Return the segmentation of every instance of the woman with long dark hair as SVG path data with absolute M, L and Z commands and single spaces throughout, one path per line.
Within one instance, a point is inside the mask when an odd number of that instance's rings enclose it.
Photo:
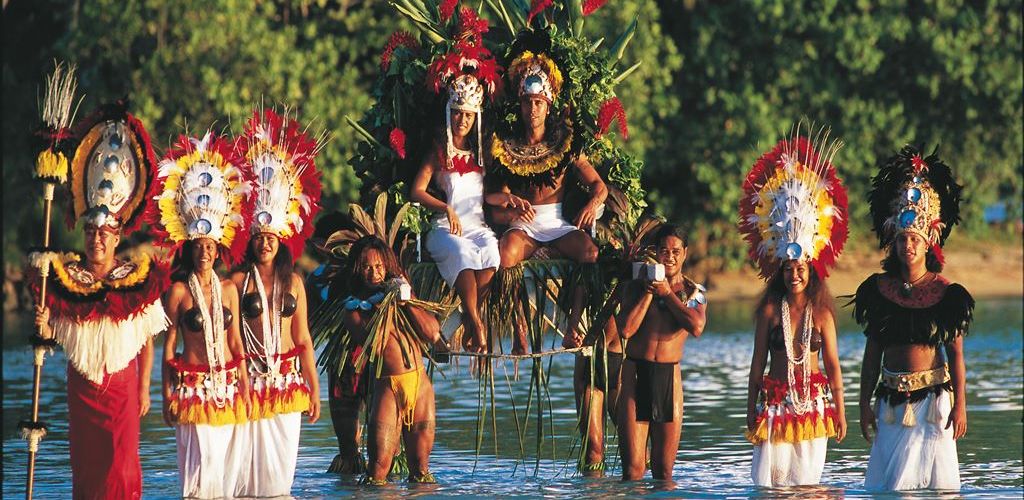
M 248 221 L 248 242 L 243 260 L 231 277 L 241 299 L 241 319 L 242 335 L 253 389 L 254 419 L 240 428 L 236 439 L 249 449 L 241 454 L 254 459 L 245 463 L 233 495 L 264 497 L 289 495 L 296 467 L 302 414 L 307 412 L 310 423 L 316 423 L 320 413 L 319 388 L 314 352 L 309 330 L 305 289 L 302 278 L 293 271 L 295 259 L 302 249 L 318 207 L 320 184 L 314 160 L 319 145 L 305 134 L 297 121 L 268 109 L 254 112 L 243 133 L 236 141 L 236 149 L 243 160 L 242 170 L 249 183 L 246 213 L 252 214 Z
M 757 161 L 745 181 L 740 224 L 762 276 L 770 278 L 756 311 L 754 347 L 749 375 L 746 419 L 748 440 L 753 444 L 752 475 L 755 485 L 772 487 L 819 484 L 829 436 L 841 443 L 846 432 L 842 379 L 838 356 L 834 302 L 823 277 L 836 260 L 846 239 L 846 194 L 829 160 L 839 146 L 831 142 L 820 154 L 814 143 L 796 133 L 792 139 L 781 141 Z
M 426 247 L 446 282 L 454 288 L 462 303 L 463 347 L 481 353 L 487 350 L 487 334 L 480 316 L 480 306 L 500 261 L 497 238 L 484 219 L 484 170 L 482 120 L 485 86 L 493 87 L 493 81 L 477 70 L 477 65 L 452 68 L 444 84 L 449 94 L 444 109 L 445 141 L 437 143 L 426 156 L 413 181 L 410 198 L 436 213 L 431 231 L 427 234 Z M 442 193 L 430 190 L 431 185 Z

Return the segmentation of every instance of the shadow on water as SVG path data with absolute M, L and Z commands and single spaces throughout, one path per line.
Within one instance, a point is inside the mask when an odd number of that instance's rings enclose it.
M 293 494 L 296 498 L 329 498 L 356 494 L 382 498 L 448 496 L 539 496 L 564 498 L 621 497 L 677 498 L 764 497 L 866 497 L 861 485 L 869 447 L 859 433 L 856 404 L 863 337 L 845 309 L 840 311 L 840 355 L 844 376 L 849 433 L 843 444 L 830 443 L 823 479 L 826 486 L 763 491 L 750 486 L 749 472 L 751 449 L 743 437 L 747 374 L 751 349 L 751 302 L 713 304 L 704 337 L 689 341 L 683 365 L 685 396 L 684 428 L 673 483 L 649 480 L 622 484 L 614 435 L 608 440 L 609 478 L 581 479 L 574 474 L 574 455 L 580 445 L 575 433 L 575 412 L 571 386 L 572 356 L 556 356 L 550 370 L 550 416 L 545 408 L 541 461 L 536 460 L 536 405 L 525 416 L 530 363 L 519 363 L 519 381 L 512 380 L 512 363 L 496 368 L 497 441 L 487 426 L 480 457 L 475 455 L 479 381 L 467 375 L 467 362 L 446 369 L 445 377 L 434 374 L 438 413 L 437 443 L 431 461 L 439 485 L 408 485 L 403 482 L 375 490 L 357 485 L 354 479 L 324 473 L 337 450 L 326 403 L 320 422 L 304 426 Z M 988 498 L 1021 497 L 1024 492 L 1022 421 L 1022 351 L 1022 302 L 1015 300 L 979 302 L 973 330 L 967 341 L 969 434 L 958 443 L 964 496 Z M 3 357 L 3 497 L 23 496 L 26 464 L 25 443 L 18 438 L 17 422 L 29 414 L 31 390 L 31 353 L 25 341 L 29 325 L 19 318 L 6 318 Z M 70 498 L 70 480 L 67 438 L 64 355 L 59 351 L 46 360 L 42 389 L 41 418 L 50 423 L 51 434 L 44 440 L 37 461 L 36 493 L 39 498 Z M 173 498 L 177 489 L 176 450 L 173 431 L 162 423 L 158 369 L 152 390 L 153 410 L 142 421 L 141 453 L 146 498 Z M 525 455 L 521 455 L 509 392 L 510 385 L 518 408 Z M 899 498 L 932 498 L 949 496 L 926 491 Z M 322 399 L 326 402 L 326 384 L 322 384 Z

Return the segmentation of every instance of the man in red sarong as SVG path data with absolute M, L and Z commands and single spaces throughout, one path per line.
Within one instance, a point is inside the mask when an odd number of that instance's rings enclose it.
M 45 304 L 37 304 L 35 322 L 43 339 L 53 339 L 62 346 L 68 359 L 67 376 L 69 431 L 73 497 L 77 499 L 121 499 L 142 497 L 142 482 L 139 449 L 140 418 L 150 410 L 150 382 L 153 356 L 152 339 L 168 326 L 159 295 L 168 287 L 168 270 L 145 254 L 125 259 L 115 257 L 116 248 L 144 208 L 153 154 L 147 135 L 140 122 L 126 112 L 121 105 L 105 106 L 87 120 L 71 167 L 72 221 L 84 219 L 85 245 L 84 257 L 71 253 L 40 252 L 32 255 L 33 266 L 50 275 Z

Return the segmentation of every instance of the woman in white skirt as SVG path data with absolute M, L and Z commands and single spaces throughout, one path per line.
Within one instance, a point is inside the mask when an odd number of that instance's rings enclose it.
M 245 424 L 250 413 L 249 384 L 244 351 L 239 330 L 239 301 L 237 291 L 229 280 L 221 280 L 214 268 L 217 261 L 227 257 L 236 232 L 241 229 L 241 218 L 236 216 L 241 203 L 241 176 L 226 140 L 208 134 L 201 140 L 182 137 L 160 164 L 157 179 L 157 203 L 149 206 L 155 241 L 168 245 L 179 252 L 172 270 L 174 281 L 163 304 L 170 323 L 164 346 L 163 395 L 163 414 L 166 423 L 175 427 L 181 496 L 195 498 L 218 498 L 233 495 L 239 469 L 236 424 Z M 179 334 L 185 344 L 180 355 L 175 353 Z
M 480 315 L 480 305 L 500 262 L 498 240 L 484 220 L 484 174 L 482 152 L 480 119 L 484 97 L 484 87 L 474 74 L 460 73 L 448 83 L 448 100 L 445 107 L 447 144 L 435 148 L 426 157 L 413 182 L 410 198 L 438 214 L 433 219 L 433 227 L 427 236 L 427 248 L 446 282 L 454 288 L 462 303 L 462 319 L 465 330 L 463 337 L 463 348 L 480 353 L 487 350 L 487 336 Z M 443 193 L 444 201 L 427 190 L 431 185 Z
M 292 118 L 265 109 L 255 111 L 235 145 L 243 163 L 242 170 L 250 186 L 246 200 L 251 208 L 242 212 L 251 214 L 246 233 L 251 234 L 242 263 L 231 276 L 241 298 L 241 327 L 253 392 L 253 413 L 251 421 L 237 428 L 236 438 L 242 447 L 239 479 L 233 495 L 247 497 L 274 497 L 290 495 L 297 462 L 302 414 L 308 413 L 311 425 L 318 420 L 320 411 L 319 390 L 314 351 L 308 326 L 306 296 L 302 278 L 292 270 L 312 229 L 312 219 L 319 208 L 320 183 L 314 160 L 319 145 L 304 132 L 305 128 Z
M 746 419 L 748 440 L 753 444 L 752 479 L 756 486 L 777 487 L 818 484 L 823 470 L 828 437 L 841 442 L 846 432 L 842 379 L 838 357 L 833 301 L 824 280 L 828 267 L 834 263 L 846 239 L 846 194 L 828 159 L 836 146 L 830 143 L 821 157 L 811 142 L 797 134 L 780 142 L 756 162 L 744 185 L 745 196 L 741 199 L 741 227 L 762 276 L 770 278 L 756 313 L 755 340 L 749 376 Z M 826 371 L 820 369 L 820 354 Z

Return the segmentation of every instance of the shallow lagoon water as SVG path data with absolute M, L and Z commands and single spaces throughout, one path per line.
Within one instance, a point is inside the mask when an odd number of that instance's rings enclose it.
M 549 392 L 543 399 L 544 435 L 537 460 L 536 398 L 526 416 L 531 363 L 520 362 L 518 382 L 511 362 L 496 365 L 497 440 L 488 420 L 479 457 L 476 448 L 479 381 L 469 376 L 466 360 L 434 375 L 438 412 L 437 439 L 431 463 L 439 485 L 407 485 L 403 480 L 384 488 L 361 487 L 355 478 L 324 473 L 337 450 L 326 402 L 326 384 L 322 384 L 323 416 L 315 425 L 304 424 L 293 494 L 295 498 L 434 496 L 490 497 L 500 496 L 578 498 L 606 497 L 705 498 L 767 496 L 868 497 L 862 487 L 869 447 L 859 434 L 856 408 L 863 337 L 845 310 L 840 312 L 840 357 L 844 373 L 849 433 L 843 444 L 830 443 L 821 487 L 762 491 L 751 486 L 749 475 L 751 447 L 743 438 L 747 372 L 752 345 L 750 330 L 752 303 L 712 304 L 706 334 L 687 343 L 684 362 L 685 418 L 674 484 L 649 480 L 632 483 L 620 483 L 615 437 L 608 439 L 610 466 L 606 479 L 584 479 L 574 474 L 578 446 L 571 384 L 572 356 L 562 355 L 544 358 L 544 371 L 550 374 Z M 1021 328 L 1024 310 L 1020 299 L 980 301 L 975 324 L 965 345 L 968 374 L 968 435 L 958 443 L 963 489 L 959 495 L 919 492 L 901 498 L 969 497 L 976 498 L 1021 498 L 1024 494 L 1024 400 L 1024 340 Z M 23 497 L 27 455 L 24 442 L 18 438 L 17 422 L 30 414 L 31 353 L 25 341 L 30 324 L 8 317 L 3 338 L 3 497 Z M 51 424 L 37 459 L 36 498 L 69 498 L 71 492 L 67 437 L 64 357 L 60 351 L 47 358 L 42 389 L 41 418 Z M 173 430 L 164 425 L 160 416 L 159 370 L 154 370 L 153 409 L 142 421 L 141 452 L 145 498 L 175 498 L 177 489 L 176 451 Z M 518 418 L 513 416 L 510 389 L 514 395 Z M 524 435 L 521 453 L 517 427 Z

